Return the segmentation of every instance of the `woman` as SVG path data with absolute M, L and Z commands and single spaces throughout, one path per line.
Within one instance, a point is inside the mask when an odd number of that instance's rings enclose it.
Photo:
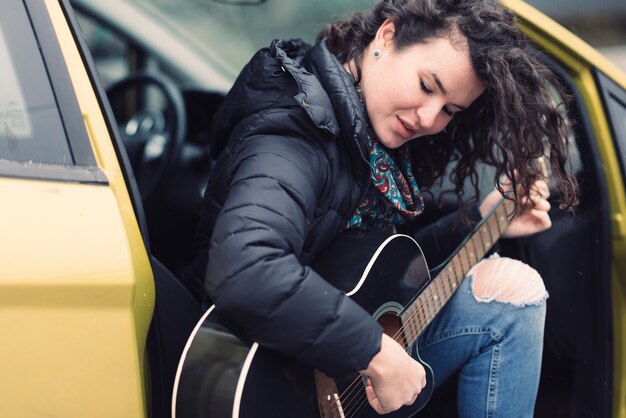
M 565 208 L 575 205 L 577 186 L 565 169 L 567 154 L 563 120 L 548 93 L 548 82 L 558 86 L 547 69 L 534 58 L 510 13 L 497 4 L 482 0 L 383 0 L 368 12 L 329 25 L 312 47 L 299 40 L 276 41 L 256 54 L 242 72 L 215 118 L 211 150 L 218 158 L 206 194 L 196 242 L 197 256 L 187 277 L 189 286 L 207 294 L 209 299 L 261 345 L 294 358 L 333 377 L 361 370 L 368 378 L 366 391 L 370 405 L 381 414 L 414 402 L 425 383 L 424 368 L 382 330 L 364 310 L 308 267 L 315 256 L 343 231 L 353 229 L 414 232 L 429 259 L 444 258 L 482 216 L 491 210 L 504 192 L 516 202 L 516 213 L 504 236 L 519 237 L 550 228 L 548 190 L 535 160 L 545 153 Z M 462 416 L 532 416 L 539 378 L 546 292 L 538 273 L 521 262 L 495 256 L 480 262 L 419 340 L 421 357 L 433 367 L 436 386 L 459 369 L 459 408 Z M 413 222 L 425 208 L 420 189 L 433 186 L 453 160 L 456 165 L 450 177 L 460 198 L 468 176 L 477 193 L 476 162 L 494 165 L 496 189 L 480 205 L 470 202 L 460 215 L 451 215 L 416 233 Z

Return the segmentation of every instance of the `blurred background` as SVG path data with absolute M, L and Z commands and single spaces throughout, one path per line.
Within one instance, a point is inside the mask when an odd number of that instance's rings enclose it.
M 356 10 L 368 9 L 376 0 L 164 0 L 70 0 L 79 12 L 80 23 L 105 84 L 121 78 L 130 71 L 125 58 L 134 51 L 133 45 L 141 45 L 149 56 L 154 53 L 174 70 L 186 62 L 184 66 L 194 73 L 181 76 L 181 80 L 191 80 L 226 91 L 243 66 L 258 49 L 268 45 L 274 38 L 301 38 L 311 43 L 326 23 L 349 15 Z M 525 0 L 530 4 L 580 37 L 626 72 L 626 0 Z M 165 46 L 171 37 L 177 38 L 177 43 Z M 184 48 L 189 54 L 181 55 Z M 193 56 L 201 59 L 189 61 Z
M 561 24 L 587 42 L 626 71 L 626 0 L 525 0 L 530 4 Z

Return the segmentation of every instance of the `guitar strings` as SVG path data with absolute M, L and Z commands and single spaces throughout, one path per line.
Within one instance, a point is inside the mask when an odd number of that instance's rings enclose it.
M 368 377 L 361 373 L 359 378 L 353 380 L 343 393 L 339 397 L 342 405 L 342 409 L 346 417 L 353 416 L 366 405 L 368 402 L 364 387 L 355 394 L 355 390 L 359 390 L 359 385 L 363 383 L 363 379 Z M 396 341 L 404 335 L 403 331 L 409 329 L 403 324 L 393 336 L 392 336 Z M 428 311 L 428 315 L 425 322 L 427 324 L 436 316 L 436 312 Z M 417 316 L 417 312 L 427 313 L 426 312 L 425 308 L 417 311 L 413 314 L 412 314 L 406 319 L 413 319 Z M 335 402 L 332 409 L 334 413 L 339 413 L 339 407 Z M 418 331 L 418 336 L 422 332 L 425 327 L 424 327 Z M 355 407 L 354 402 L 358 402 Z M 411 346 L 414 344 L 410 344 L 407 346 Z
M 404 324 L 399 327 L 397 332 L 391 337 L 400 342 L 407 334 L 414 335 L 409 324 L 417 322 L 416 333 L 415 338 L 421 334 L 425 327 L 437 314 L 430 308 L 428 303 L 421 303 L 419 308 L 413 311 L 406 319 Z M 355 398 L 354 391 L 358 389 L 359 384 L 362 380 L 362 377 L 354 380 L 339 397 L 342 402 L 342 406 L 345 416 L 349 416 L 352 412 L 360 410 L 364 406 L 367 399 L 364 389 L 358 392 Z M 433 281 L 433 283 L 438 282 L 443 284 L 443 276 L 450 280 L 449 270 L 447 275 L 443 274 L 442 279 L 438 280 L 438 275 Z M 335 412 L 338 412 L 340 406 L 334 406 Z M 443 294 L 447 293 L 444 286 L 442 284 Z M 419 321 L 420 314 L 426 321 Z M 352 405 L 356 399 L 358 403 L 356 407 Z M 414 342 L 413 340 L 407 347 L 413 346 Z M 456 287 L 450 290 L 452 294 Z M 448 300 L 447 294 L 443 300 Z M 456 272 L 456 265 L 452 267 Z M 420 296 L 425 295 L 424 291 Z M 467 264 L 471 264 L 470 259 Z M 456 279 L 453 283 L 457 284 Z
M 365 394 L 365 391 L 358 391 L 359 386 L 359 382 L 363 382 L 363 378 L 368 378 L 362 373 L 360 373 L 358 378 L 355 378 L 342 393 L 338 395 L 339 399 L 338 400 L 329 400 L 331 407 L 333 415 L 336 416 L 335 414 L 339 414 L 339 410 L 341 406 L 344 416 L 348 416 L 354 409 L 353 404 L 355 400 L 360 403 L 363 402 L 359 400 L 359 395 Z M 357 410 L 360 408 L 358 404 L 356 408 Z M 355 390 L 359 392 L 355 394 Z M 340 405 L 337 405 L 339 401 Z
M 352 405 L 355 401 L 360 402 L 359 397 L 365 393 L 364 386 L 361 391 L 360 385 L 364 385 L 364 383 L 364 379 L 367 379 L 367 376 L 363 373 L 359 373 L 359 376 L 353 380 L 345 390 L 339 395 L 339 399 L 341 403 L 345 415 L 348 416 L 349 410 L 353 409 L 353 405 Z M 335 410 L 338 411 L 340 406 L 334 406 Z M 358 410 L 358 404 L 357 407 Z
M 492 228 L 493 222 L 486 222 L 485 226 L 488 231 L 488 243 L 485 247 L 485 236 L 481 233 L 483 229 L 479 228 L 477 232 L 470 237 L 464 249 L 470 245 L 474 248 L 472 253 L 461 250 L 457 253 L 459 257 L 455 257 L 449 264 L 450 268 L 444 270 L 432 280 L 434 286 L 441 290 L 433 296 L 441 294 L 445 295 L 443 299 L 437 298 L 437 303 L 443 306 L 454 293 L 460 283 L 471 269 L 471 266 L 486 254 L 498 236 L 500 236 L 505 227 L 508 222 L 504 222 L 504 225 L 496 221 L 497 232 L 494 237 Z M 415 339 L 419 336 L 436 315 L 429 307 L 429 303 L 421 303 L 406 319 L 394 337 L 397 341 L 401 334 L 406 335 L 405 330 L 411 333 L 408 323 L 417 323 Z M 426 292 L 432 288 L 427 286 L 426 290 L 417 298 L 423 297 L 429 301 L 434 300 L 434 298 L 427 298 Z M 467 262 L 468 268 L 463 268 L 463 261 Z M 460 280 L 454 279 L 450 281 L 452 275 L 460 278 Z M 447 279 L 449 292 L 446 289 L 446 284 L 445 279 Z M 419 321 L 420 314 L 424 319 L 424 321 Z M 461 269 L 461 275 L 457 271 L 457 267 Z M 478 251 L 477 242 L 480 244 L 480 251 Z M 470 259 L 471 255 L 475 260 Z M 467 260 L 462 260 L 464 256 Z M 412 341 L 410 346 L 416 341 Z M 498 216 L 494 219 L 498 220 Z M 504 207 L 504 204 L 499 209 Z
M 412 321 L 416 318 L 421 314 L 423 318 L 424 317 L 428 316 L 427 322 L 434 317 L 432 312 L 428 311 L 428 315 L 426 315 L 427 311 L 425 305 L 421 304 L 419 308 L 412 313 L 407 319 L 408 319 L 407 323 L 400 326 L 397 332 L 391 337 L 398 341 L 405 333 L 405 331 L 411 333 L 410 328 L 406 324 Z M 340 399 L 347 399 L 346 406 L 342 409 L 347 410 L 351 407 L 351 404 L 354 400 L 354 391 L 359 389 L 359 384 L 362 380 L 362 377 L 354 380 L 344 391 L 340 396 Z M 422 330 L 418 328 L 418 336 Z M 336 409 L 340 409 L 337 406 Z M 361 391 L 358 393 L 361 394 Z M 413 344 L 409 344 L 409 346 Z
M 417 319 L 418 326 L 416 328 L 417 332 L 415 338 L 421 334 L 425 327 L 437 314 L 431 310 L 426 303 L 421 303 L 419 308 L 415 310 L 406 318 L 405 323 L 400 326 L 397 332 L 391 337 L 400 342 L 407 334 L 413 334 L 408 324 L 413 322 Z M 365 375 L 361 374 L 359 378 L 353 380 L 347 388 L 339 396 L 344 414 L 347 418 L 353 412 L 360 410 L 367 403 L 367 398 L 365 394 L 365 390 L 359 390 L 355 396 L 354 392 L 359 389 L 359 385 Z M 333 412 L 339 412 L 339 406 L 335 404 Z M 420 315 L 426 320 L 422 322 L 418 320 Z M 413 346 L 415 340 L 406 346 L 408 347 Z M 358 402 L 355 408 L 353 405 L 354 401 Z M 438 281 L 437 276 L 432 282 Z M 450 279 L 449 273 L 446 277 Z M 456 266 L 452 267 L 456 270 Z
M 435 317 L 439 309 L 434 311 L 427 308 L 428 304 L 423 303 L 408 316 L 392 337 L 396 341 L 403 340 L 407 333 L 412 336 L 412 332 L 407 324 L 417 322 L 416 335 L 410 339 L 414 340 L 406 346 L 411 348 L 426 327 Z M 348 417 L 357 412 L 368 402 L 364 387 L 359 391 L 359 384 L 364 384 L 363 379 L 368 377 L 361 373 L 358 378 L 354 379 L 342 393 L 339 397 L 342 405 L 344 416 Z M 443 302 L 437 302 L 443 306 L 456 290 L 458 284 L 456 278 L 454 281 L 454 286 L 451 286 L 450 277 L 450 270 L 445 275 L 443 270 L 432 282 L 442 283 L 440 287 L 444 294 Z M 486 222 L 486 226 L 490 242 L 486 248 L 484 244 L 484 237 L 480 234 L 481 228 L 468 240 L 467 245 L 471 244 L 474 249 L 473 255 L 479 254 L 476 250 L 476 241 L 478 240 L 481 245 L 481 256 L 475 258 L 481 258 L 489 249 L 495 240 L 491 228 L 491 222 Z M 458 259 L 464 277 L 468 273 L 464 271 L 463 264 L 460 255 L 461 253 L 468 258 L 467 262 L 470 267 L 468 271 L 473 263 L 469 258 L 470 253 L 459 251 L 459 257 L 451 261 L 452 269 L 456 272 L 456 265 L 453 264 Z M 444 278 L 447 278 L 450 286 L 450 295 L 446 294 Z M 496 223 L 498 231 L 496 237 L 502 233 L 504 226 L 498 222 Z M 335 401 L 334 412 L 339 412 L 339 407 Z M 419 321 L 420 313 L 425 321 Z M 422 296 L 429 288 L 427 288 L 418 298 Z M 353 406 L 354 400 L 358 402 L 356 406 Z M 358 390 L 355 397 L 354 390 Z M 461 275 L 455 274 L 457 277 Z M 345 399 L 345 407 L 343 405 Z

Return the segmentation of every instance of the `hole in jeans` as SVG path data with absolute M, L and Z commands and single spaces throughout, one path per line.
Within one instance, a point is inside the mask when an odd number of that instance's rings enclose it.
M 548 295 L 541 277 L 535 269 L 518 260 L 495 255 L 482 261 L 472 268 L 469 274 L 473 276 L 472 285 L 472 291 L 476 299 L 480 302 L 498 301 L 519 306 L 541 303 Z

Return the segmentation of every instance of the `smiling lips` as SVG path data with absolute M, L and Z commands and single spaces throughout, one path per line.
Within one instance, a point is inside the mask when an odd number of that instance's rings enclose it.
M 401 137 L 408 140 L 414 138 L 418 133 L 417 128 L 413 125 L 396 116 L 397 120 L 397 131 Z

